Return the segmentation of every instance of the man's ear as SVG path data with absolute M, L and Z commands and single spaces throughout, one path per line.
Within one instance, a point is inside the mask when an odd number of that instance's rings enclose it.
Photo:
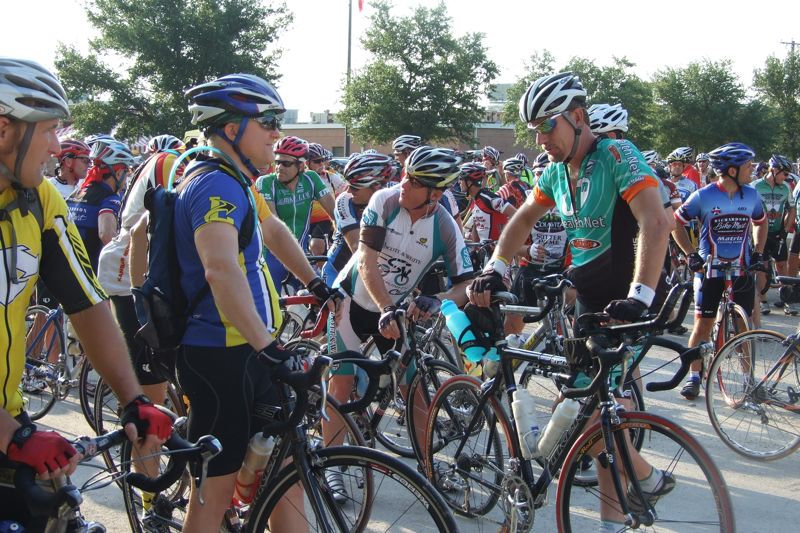
M 7 152 L 15 147 L 18 135 L 18 129 L 16 126 L 15 122 L 6 116 L 0 116 L 0 151 Z
M 234 122 L 229 122 L 224 125 L 222 129 L 226 136 L 230 139 L 235 139 L 235 138 L 239 131 L 240 123 Z

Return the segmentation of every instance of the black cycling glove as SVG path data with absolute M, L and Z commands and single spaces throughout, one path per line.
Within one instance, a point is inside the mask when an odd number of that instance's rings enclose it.
M 335 292 L 327 286 L 319 277 L 314 277 L 307 285 L 308 291 L 319 299 L 321 303 L 325 303 L 328 299 L 332 297 Z
M 434 314 L 438 312 L 441 306 L 441 300 L 434 296 L 419 295 L 414 301 L 415 306 L 421 313 Z
M 687 265 L 690 270 L 694 272 L 699 272 L 703 270 L 705 263 L 704 259 L 700 256 L 698 252 L 691 252 L 687 257 Z
M 644 316 L 648 309 L 648 305 L 637 299 L 631 297 L 621 300 L 613 300 L 606 306 L 605 311 L 611 318 L 627 322 L 634 322 L 638 321 Z
M 479 293 L 488 290 L 493 293 L 507 290 L 502 277 L 498 272 L 492 270 L 481 273 L 472 283 L 470 288 L 473 293 Z
M 396 319 L 397 311 L 398 311 L 397 306 L 391 305 L 385 307 L 379 319 L 378 326 L 379 330 L 388 327 L 391 322 Z

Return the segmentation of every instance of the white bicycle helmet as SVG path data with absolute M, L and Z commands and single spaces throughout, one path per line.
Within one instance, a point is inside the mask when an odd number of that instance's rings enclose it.
M 392 148 L 394 152 L 401 152 L 407 150 L 412 150 L 418 148 L 422 142 L 421 137 L 414 135 L 406 134 L 398 137 L 393 141 Z
M 16 119 L 31 123 L 54 119 L 65 119 L 69 117 L 69 109 L 65 92 L 59 80 L 51 73 L 36 62 L 5 57 L 0 57 L 0 115 L 10 116 Z
M 391 157 L 380 154 L 359 154 L 348 161 L 344 169 L 344 178 L 347 182 L 349 186 L 359 189 L 367 188 L 377 183 L 382 183 L 393 171 L 392 162 L 395 161 Z
M 95 163 L 100 162 L 110 167 L 119 164 L 124 164 L 132 167 L 135 163 L 135 159 L 125 144 L 116 140 L 106 141 L 96 141 L 92 146 L 92 149 L 89 156 Z
M 521 174 L 524 169 L 524 162 L 520 159 L 515 157 L 504 160 L 502 167 L 504 172 L 510 173 L 516 175 Z
M 422 146 L 411 152 L 405 164 L 406 175 L 414 178 L 429 187 L 439 189 L 446 189 L 457 179 L 460 173 L 459 165 L 463 160 L 451 149 Z
M 526 125 L 536 120 L 553 116 L 561 113 L 569 109 L 574 102 L 584 106 L 587 94 L 578 77 L 570 72 L 565 72 L 556 74 L 543 76 L 532 83 L 523 94 L 519 102 L 519 117 Z
M 686 146 L 677 148 L 667 156 L 666 161 L 668 163 L 679 161 L 686 163 L 690 163 L 693 153 L 693 148 Z
M 149 141 L 147 147 L 148 152 L 152 154 L 169 150 L 181 152 L 185 151 L 185 144 L 181 140 L 174 136 L 169 134 L 163 134 L 152 137 Z
M 653 166 L 660 162 L 660 156 L 657 151 L 653 150 L 645 150 L 641 152 L 641 153 L 648 165 Z
M 617 131 L 628 132 L 628 112 L 619 104 L 612 105 L 606 104 L 593 104 L 588 111 L 591 131 L 597 134 Z

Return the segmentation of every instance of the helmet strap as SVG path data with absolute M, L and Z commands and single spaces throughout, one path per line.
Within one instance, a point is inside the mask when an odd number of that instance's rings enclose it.
M 582 129 L 578 127 L 566 112 L 561 115 L 565 120 L 572 128 L 574 132 L 574 138 L 572 147 L 570 152 L 563 162 L 565 166 L 569 164 L 571 160 L 574 156 L 579 144 L 580 137 L 582 132 Z
M 214 133 L 220 136 L 229 143 L 240 160 L 245 166 L 248 171 L 253 178 L 257 177 L 259 173 L 258 169 L 251 162 L 241 151 L 239 147 L 239 143 L 247 127 L 249 121 L 249 117 L 244 117 L 240 123 L 238 131 L 234 139 L 232 140 L 227 136 L 222 128 L 217 127 L 212 130 Z

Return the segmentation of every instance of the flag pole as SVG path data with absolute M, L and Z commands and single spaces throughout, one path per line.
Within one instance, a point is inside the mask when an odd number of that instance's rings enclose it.
M 352 25 L 352 0 L 348 0 L 348 32 L 347 55 L 346 87 L 349 88 L 351 75 L 351 47 Z M 345 124 L 345 156 L 350 156 L 351 141 L 349 129 Z

